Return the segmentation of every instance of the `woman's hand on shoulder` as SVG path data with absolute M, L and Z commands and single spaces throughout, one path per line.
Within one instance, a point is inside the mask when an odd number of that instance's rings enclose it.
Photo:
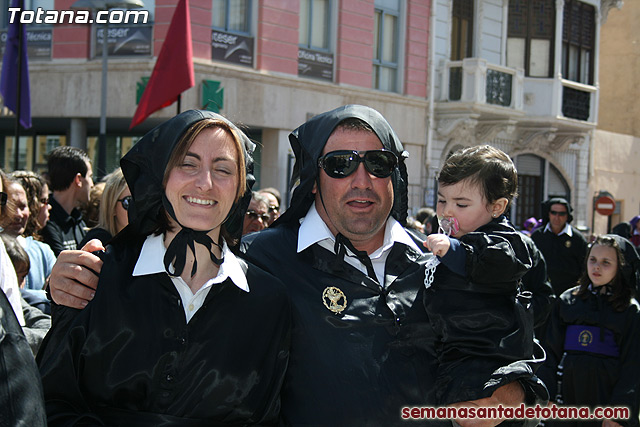
M 102 260 L 90 252 L 105 250 L 99 240 L 94 239 L 89 242 L 80 250 L 62 251 L 59 255 L 47 282 L 52 299 L 57 304 L 79 309 L 83 309 L 94 296 L 99 277 L 98 275 L 102 267 Z

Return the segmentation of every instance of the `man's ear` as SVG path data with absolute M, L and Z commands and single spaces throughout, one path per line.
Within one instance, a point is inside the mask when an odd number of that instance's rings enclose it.
M 75 186 L 80 187 L 82 186 L 82 178 L 83 178 L 81 174 L 79 173 L 77 173 L 75 177 L 73 182 Z
M 498 199 L 494 202 L 492 203 L 491 210 L 492 215 L 494 218 L 499 216 L 503 214 L 508 204 L 508 199 L 503 197 Z
M 311 189 L 312 194 L 316 194 L 317 192 L 317 182 L 314 182 L 312 190 Z

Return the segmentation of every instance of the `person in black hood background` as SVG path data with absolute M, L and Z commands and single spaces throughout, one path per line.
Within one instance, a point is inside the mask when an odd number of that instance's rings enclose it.
M 640 306 L 636 298 L 636 291 L 640 281 L 640 257 L 630 241 L 617 235 L 598 236 L 589 246 L 585 266 L 576 286 L 564 292 L 553 307 L 543 345 L 547 352 L 547 359 L 539 371 L 540 377 L 544 380 L 555 403 L 580 407 L 626 407 L 629 411 L 629 418 L 609 415 L 608 419 L 586 420 L 548 420 L 545 425 L 614 427 L 619 425 L 639 426 L 640 387 Z
M 535 244 L 544 256 L 547 263 L 547 270 L 551 284 L 556 295 L 559 296 L 567 289 L 574 286 L 582 271 L 587 245 L 586 239 L 579 230 L 571 225 L 573 218 L 571 205 L 565 198 L 555 197 L 545 201 L 542 205 L 542 215 L 544 226 L 537 229 L 531 236 Z
M 290 327 L 290 301 L 280 280 L 235 256 L 243 219 L 251 194 L 253 144 L 239 129 L 223 117 L 210 112 L 186 111 L 147 133 L 120 161 L 132 197 L 129 212 L 129 225 L 115 236 L 105 253 L 95 298 L 81 311 L 54 305 L 55 324 L 38 356 L 49 425 L 215 425 L 274 424 L 278 421 L 280 389 L 288 360 Z

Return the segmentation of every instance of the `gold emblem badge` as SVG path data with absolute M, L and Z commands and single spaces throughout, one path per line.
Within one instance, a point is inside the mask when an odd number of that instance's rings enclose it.
M 337 314 L 341 313 L 345 309 L 347 305 L 347 299 L 345 295 L 339 288 L 335 287 L 328 287 L 324 289 L 322 296 L 325 307 L 331 311 Z
M 587 330 L 583 330 L 579 335 L 579 336 L 578 340 L 581 345 L 585 347 L 591 344 L 593 340 L 593 336 L 591 332 Z
M 568 248 L 570 248 L 572 245 L 570 240 L 568 240 L 565 242 L 565 246 Z

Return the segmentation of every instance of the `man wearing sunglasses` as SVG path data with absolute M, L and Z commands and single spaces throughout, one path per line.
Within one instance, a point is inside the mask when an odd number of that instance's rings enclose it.
M 269 214 L 269 201 L 267 197 L 254 191 L 247 211 L 244 218 L 242 235 L 260 231 L 266 228 L 269 224 L 270 215 Z
M 422 251 L 423 237 L 404 227 L 408 208 L 406 153 L 389 123 L 376 111 L 368 107 L 350 105 L 318 115 L 295 130 L 289 137 L 296 159 L 291 180 L 299 183 L 292 195 L 290 206 L 270 228 L 244 239 L 246 257 L 276 275 L 288 284 L 294 307 L 294 326 L 291 357 L 282 392 L 282 418 L 286 425 L 403 425 L 400 413 L 402 406 L 435 405 L 433 339 L 428 316 L 422 307 L 426 257 Z M 517 382 L 487 390 L 488 399 L 476 403 L 485 406 L 491 403 L 520 404 L 524 397 L 523 388 Z M 536 381 L 529 373 L 522 376 L 527 392 Z M 520 367 L 504 367 L 516 378 Z
M 582 271 L 587 249 L 587 241 L 580 231 L 570 224 L 573 220 L 571 204 L 565 199 L 560 197 L 553 197 L 542 203 L 542 215 L 544 226 L 536 230 L 531 236 L 539 250 L 543 253 L 546 261 L 548 274 L 555 294 L 559 296 L 567 289 L 575 285 Z
M 404 161 L 407 155 L 394 131 L 380 113 L 366 106 L 350 105 L 318 115 L 293 131 L 289 138 L 296 159 L 291 180 L 299 183 L 292 195 L 290 207 L 268 229 L 243 237 L 243 249 L 248 259 L 280 278 L 287 286 L 293 302 L 293 329 L 290 360 L 281 395 L 281 418 L 285 425 L 403 425 L 401 407 L 435 405 L 435 376 L 434 337 L 423 303 L 426 256 L 422 253 L 422 237 L 404 227 L 408 205 L 408 179 Z M 66 255 L 52 276 L 52 293 L 58 302 L 81 308 L 80 301 L 89 299 L 91 290 L 74 287 L 74 279 L 94 288 L 97 281 L 85 268 L 78 274 L 77 263 L 100 269 L 88 253 L 83 258 Z M 522 381 L 488 389 L 487 398 L 475 403 L 486 406 L 495 403 L 519 405 L 538 385 L 527 366 L 523 362 L 517 367 L 504 368 Z M 482 420 L 488 425 L 496 425 L 496 420 Z

